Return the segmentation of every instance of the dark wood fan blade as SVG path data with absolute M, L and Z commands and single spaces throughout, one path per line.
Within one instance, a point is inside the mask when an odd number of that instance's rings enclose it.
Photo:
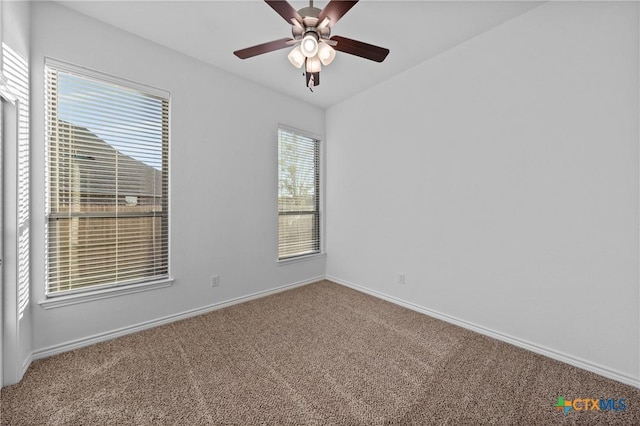
M 287 43 L 294 39 L 288 38 L 283 38 L 254 46 L 247 48 L 235 51 L 234 54 L 241 59 L 245 59 L 262 54 L 285 48 L 292 45 Z
M 302 17 L 298 13 L 287 1 L 283 0 L 265 0 L 265 2 L 290 24 L 292 18 L 296 19 L 298 22 L 302 23 Z
M 369 44 L 340 36 L 334 36 L 329 39 L 337 42 L 337 44 L 334 48 L 335 50 L 350 54 L 378 62 L 383 62 L 390 51 L 388 49 Z
M 318 16 L 318 22 L 321 23 L 325 17 L 329 17 L 330 21 L 328 25 L 332 26 L 356 4 L 359 0 L 351 1 L 335 0 L 331 0 L 321 12 Z

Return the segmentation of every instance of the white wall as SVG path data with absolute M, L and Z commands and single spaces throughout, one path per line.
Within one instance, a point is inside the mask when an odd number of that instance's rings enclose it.
M 324 276 L 325 262 L 323 257 L 284 266 L 277 265 L 277 124 L 281 123 L 318 134 L 324 134 L 324 111 L 267 90 L 232 75 L 86 17 L 55 4 L 40 2 L 33 5 L 32 22 L 32 203 L 33 224 L 32 245 L 33 344 L 37 356 L 72 342 L 167 316 L 313 278 Z M 43 68 L 45 56 L 83 66 L 170 91 L 171 95 L 171 138 L 170 203 L 171 273 L 175 280 L 173 287 L 49 310 L 43 309 L 37 302 L 44 300 L 44 201 L 45 177 Z M 212 290 L 208 278 L 214 274 L 220 275 L 221 286 Z
M 639 386 L 639 252 L 638 7 L 636 3 L 550 2 L 506 23 L 334 107 L 327 110 L 327 276 L 355 285 L 476 325 L 565 359 Z M 396 285 L 396 273 L 406 273 L 406 285 Z

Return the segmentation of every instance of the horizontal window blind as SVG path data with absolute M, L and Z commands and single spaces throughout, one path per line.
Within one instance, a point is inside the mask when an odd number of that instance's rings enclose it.
M 17 98 L 16 105 L 18 117 L 18 138 L 17 143 L 18 165 L 17 183 L 18 187 L 17 202 L 17 247 L 18 269 L 17 277 L 18 285 L 18 310 L 19 318 L 22 318 L 30 299 L 29 291 L 30 281 L 30 260 L 29 256 L 30 248 L 30 212 L 29 203 L 30 195 L 29 190 L 30 184 L 29 177 L 30 173 L 29 166 L 29 126 L 29 63 L 25 58 L 6 44 L 2 42 L 2 73 L 7 79 L 11 91 Z
M 280 261 L 281 260 L 320 252 L 320 141 L 284 128 L 279 128 L 278 139 L 279 188 L 278 195 L 279 223 L 278 233 L 279 237 L 278 249 Z
M 145 92 L 145 88 L 107 76 L 102 80 L 95 71 L 86 76 L 82 71 L 49 63 L 46 68 L 47 171 L 47 295 L 55 295 L 100 287 L 136 283 L 168 277 L 168 204 L 169 98 Z

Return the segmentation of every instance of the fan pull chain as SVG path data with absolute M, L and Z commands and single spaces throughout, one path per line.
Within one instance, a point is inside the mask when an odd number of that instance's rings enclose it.
M 313 92 L 314 82 L 314 77 L 313 73 L 312 73 L 309 79 L 309 81 L 308 86 L 311 92 Z

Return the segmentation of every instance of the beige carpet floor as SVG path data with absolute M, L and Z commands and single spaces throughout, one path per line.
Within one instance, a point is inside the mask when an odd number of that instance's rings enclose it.
M 501 425 L 617 424 L 640 425 L 640 394 L 639 390 L 463 329 L 327 281 L 324 281 L 34 362 L 20 383 L 1 390 L 1 425 L 384 425 L 391 424 L 440 425 L 492 424 Z M 554 407 L 560 395 L 568 400 L 579 398 L 626 398 L 625 411 L 570 411 L 565 415 Z

